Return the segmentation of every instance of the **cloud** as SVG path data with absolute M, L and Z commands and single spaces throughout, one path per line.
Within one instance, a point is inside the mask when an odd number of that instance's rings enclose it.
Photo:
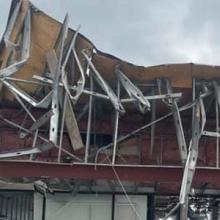
M 60 9 L 61 7 L 60 1 L 56 1 L 56 4 L 52 5 L 44 3 L 44 10 L 53 16 L 57 17 L 60 21 L 67 11 L 71 17 L 71 26 L 76 27 L 79 22 L 82 26 L 81 32 L 87 36 L 99 49 L 105 52 L 110 53 L 123 59 L 141 65 L 150 65 L 165 62 L 173 61 L 176 58 L 168 52 L 171 50 L 167 47 L 172 43 L 167 36 L 170 31 L 175 32 L 175 30 L 182 18 L 182 14 L 186 13 L 187 7 L 187 3 L 180 3 L 172 0 L 164 1 L 148 1 L 142 0 L 134 2 L 133 0 L 124 0 L 112 1 L 92 0 L 94 1 L 78 0 L 74 1 L 74 5 L 71 1 L 66 0 L 62 7 L 62 14 Z M 44 1 L 36 0 L 35 2 L 39 8 Z
M 0 0 L 0 39 L 5 29 L 7 21 L 9 11 L 10 7 L 10 1 Z

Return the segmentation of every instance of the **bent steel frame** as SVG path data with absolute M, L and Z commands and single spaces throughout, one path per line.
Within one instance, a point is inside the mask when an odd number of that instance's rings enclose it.
M 33 74 L 32 79 L 24 79 L 15 74 L 29 61 L 31 44 L 31 28 L 33 12 L 30 4 L 23 23 L 22 34 L 22 39 L 19 44 L 10 40 L 10 35 L 15 25 L 15 21 L 21 6 L 20 1 L 14 9 L 8 23 L 7 29 L 3 37 L 7 49 L 11 51 L 11 45 L 16 45 L 16 50 L 13 49 L 11 53 L 17 53 L 18 61 L 12 59 L 12 63 L 0 69 L 0 80 L 15 99 L 25 115 L 22 123 L 8 118 L 2 112 L 0 116 L 3 124 L 18 130 L 19 136 L 19 141 L 31 142 L 31 147 L 11 147 L 10 151 L 0 152 L 0 159 L 9 159 L 16 158 L 16 160 L 0 161 L 1 177 L 6 177 L 22 175 L 28 177 L 38 177 L 45 176 L 49 178 L 53 177 L 83 179 L 115 179 L 114 168 L 122 180 L 139 181 L 175 181 L 181 184 L 179 201 L 171 212 L 180 209 L 181 219 L 186 219 L 188 214 L 188 203 L 194 181 L 203 180 L 209 183 L 220 185 L 219 172 L 219 139 L 220 135 L 219 124 L 220 89 L 219 79 L 193 79 L 192 100 L 187 103 L 183 102 L 184 92 L 176 91 L 170 78 L 161 76 L 144 81 L 147 85 L 143 89 L 139 84 L 123 66 L 117 65 L 113 71 L 114 80 L 107 80 L 103 74 L 97 69 L 94 57 L 97 52 L 94 48 L 80 48 L 77 42 L 79 35 L 79 28 L 70 37 L 68 25 L 68 14 L 61 25 L 54 47 L 48 52 L 45 58 L 45 67 L 43 72 Z M 179 154 L 180 163 L 176 166 L 167 165 L 157 154 L 157 163 L 148 165 L 143 162 L 141 157 L 135 163 L 131 162 L 130 157 L 139 155 L 145 148 L 139 143 L 147 136 L 146 129 L 150 128 L 149 160 L 153 159 L 155 148 L 157 123 L 164 121 L 169 117 L 173 117 L 174 128 Z M 216 140 L 216 167 L 197 167 L 201 139 L 206 136 Z M 103 113 L 105 120 L 112 121 L 111 125 L 107 124 L 111 129 L 110 135 L 111 140 L 106 143 L 98 144 L 96 128 L 97 123 L 102 120 Z M 134 129 L 127 128 L 130 132 L 126 132 L 121 129 L 121 122 L 128 119 L 127 127 L 131 126 L 129 115 L 137 114 L 145 123 Z M 208 113 L 209 103 L 206 97 L 212 97 L 215 107 L 215 131 L 206 129 L 209 120 Z M 188 133 L 184 127 L 182 115 L 192 112 L 192 134 Z M 36 94 L 30 94 L 21 85 L 33 84 L 37 86 Z M 47 158 L 50 162 L 46 163 L 42 155 L 55 149 L 55 160 Z M 138 152 L 129 153 L 127 148 L 134 145 L 138 148 Z M 70 140 L 70 148 L 65 147 L 64 142 Z M 104 110 L 97 116 L 97 108 Z M 203 177 L 209 172 L 212 177 Z M 160 109 L 163 104 L 166 111 Z

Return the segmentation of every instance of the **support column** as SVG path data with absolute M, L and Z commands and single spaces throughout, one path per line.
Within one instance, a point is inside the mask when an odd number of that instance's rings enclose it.
M 111 216 L 111 220 L 114 220 L 115 218 L 115 195 L 113 192 L 112 197 L 112 204 L 111 211 L 112 209 Z
M 152 195 L 148 195 L 147 200 L 147 220 L 154 220 L 155 216 L 155 196 L 151 194 Z

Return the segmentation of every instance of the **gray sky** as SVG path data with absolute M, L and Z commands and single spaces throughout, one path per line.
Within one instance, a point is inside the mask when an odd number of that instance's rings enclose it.
M 219 11 L 220 7 L 220 0 L 183 0 L 179 1 L 175 0 L 82 0 L 31 0 L 37 7 L 57 19 L 62 21 L 67 11 L 70 16 L 70 26 L 75 29 L 80 23 L 82 26 L 80 32 L 82 33 L 94 43 L 98 49 L 133 63 L 141 65 L 154 65 L 166 63 L 187 62 L 192 62 L 216 65 L 220 65 L 220 15 Z M 10 0 L 0 0 L 0 36 L 4 29 L 10 4 Z

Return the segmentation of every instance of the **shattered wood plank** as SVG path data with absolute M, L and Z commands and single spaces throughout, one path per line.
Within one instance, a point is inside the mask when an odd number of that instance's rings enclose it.
M 78 150 L 84 147 L 81 137 L 81 136 L 76 119 L 71 103 L 71 101 L 69 97 L 67 97 L 67 102 L 65 116 L 65 123 L 68 133 L 71 143 L 72 146 L 74 150 Z

